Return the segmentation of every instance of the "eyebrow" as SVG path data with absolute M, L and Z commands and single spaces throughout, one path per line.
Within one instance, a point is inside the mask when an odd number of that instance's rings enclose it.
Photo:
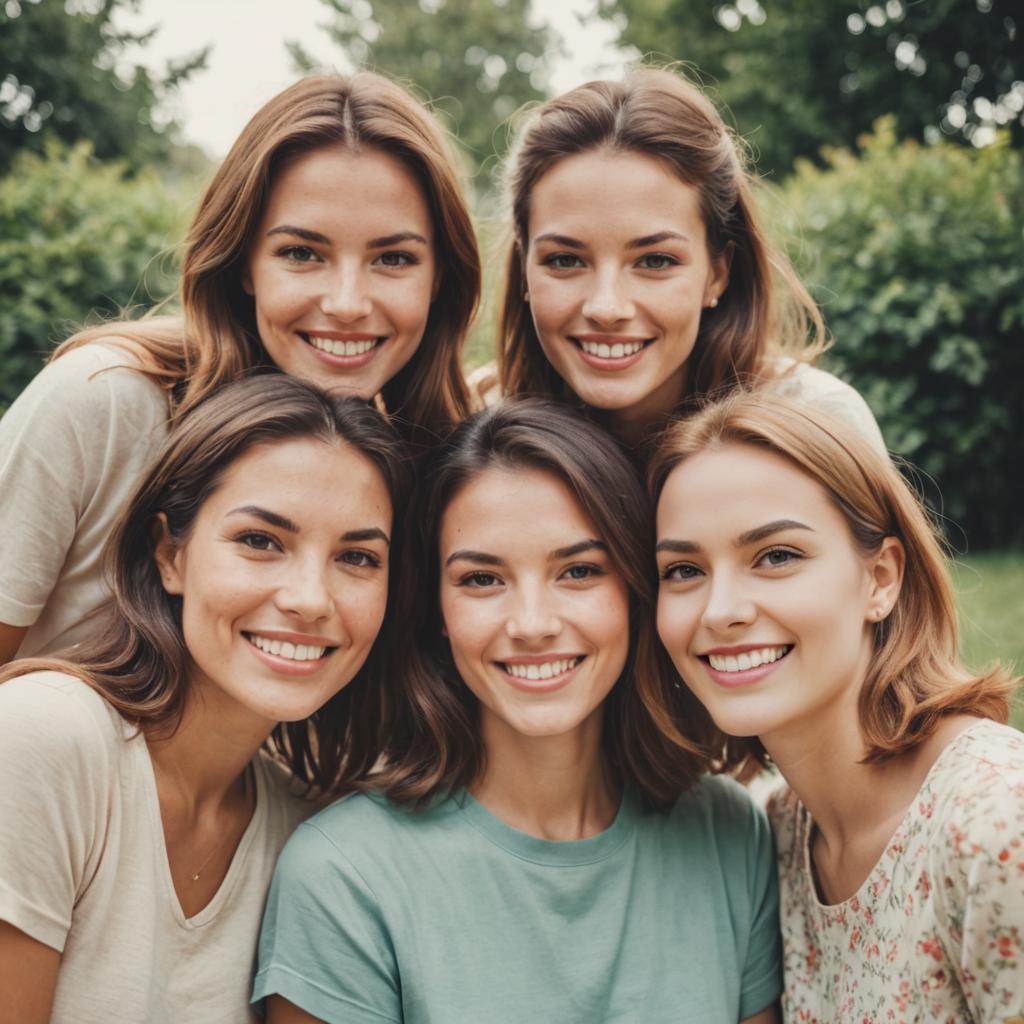
M 291 225 L 279 225 L 267 231 L 267 237 L 277 234 L 290 234 L 308 241 L 324 244 L 330 244 L 328 237 L 318 232 Z
M 418 242 L 424 245 L 429 245 L 427 239 L 416 231 L 402 231 L 390 235 L 373 238 L 367 242 L 366 249 L 385 248 L 405 242 Z M 307 241 L 327 245 L 331 244 L 331 240 L 322 233 L 292 225 L 279 225 L 267 231 L 267 237 L 277 234 L 289 234 Z
M 290 519 L 285 516 L 257 506 L 243 506 L 230 511 L 228 515 L 242 514 L 252 516 L 276 527 L 295 534 L 300 532 L 299 527 Z M 354 542 L 374 540 L 380 540 L 389 545 L 390 541 L 386 533 L 376 526 L 348 531 L 341 535 L 341 540 Z
M 674 240 L 690 243 L 690 238 L 683 234 L 669 230 L 665 230 L 634 239 L 628 242 L 626 247 L 630 249 L 641 249 L 667 241 Z M 584 243 L 569 236 L 560 235 L 555 233 L 545 233 L 534 239 L 534 244 L 549 242 L 571 249 L 581 250 L 587 247 Z
M 549 561 L 562 559 L 575 556 L 589 550 L 599 550 L 607 552 L 607 546 L 604 542 L 594 538 L 589 538 L 567 546 L 557 549 L 551 552 L 548 557 Z M 445 563 L 446 568 L 458 560 L 472 561 L 481 564 L 493 566 L 502 566 L 506 564 L 504 560 L 495 555 L 483 552 L 468 550 L 457 550 L 448 557 Z
M 413 231 L 402 231 L 387 236 L 383 236 L 370 240 L 367 244 L 367 248 L 384 248 L 405 242 L 413 241 L 418 242 L 424 245 L 429 245 L 428 241 L 425 237 L 418 233 Z
M 765 539 L 770 536 L 783 531 L 796 529 L 814 532 L 812 527 L 795 520 L 782 519 L 768 523 L 745 532 L 737 537 L 733 543 L 735 547 L 742 547 Z M 666 539 L 657 543 L 655 551 L 660 552 L 665 551 L 683 554 L 699 553 L 702 549 L 698 543 L 688 540 Z

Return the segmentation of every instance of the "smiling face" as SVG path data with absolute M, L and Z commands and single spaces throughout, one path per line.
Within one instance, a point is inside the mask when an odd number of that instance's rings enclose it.
M 657 630 L 680 674 L 723 731 L 736 736 L 759 736 L 770 747 L 773 734 L 822 734 L 831 716 L 856 724 L 856 699 L 872 656 L 872 625 L 890 611 L 898 593 L 897 542 L 887 538 L 877 555 L 865 556 L 856 546 L 844 518 L 817 482 L 780 455 L 748 445 L 728 444 L 690 457 L 669 474 L 657 510 L 659 589 Z
M 553 474 L 536 469 L 492 469 L 482 472 L 456 494 L 443 515 L 440 539 L 440 602 L 445 626 L 458 674 L 480 702 L 483 734 L 490 745 L 504 736 L 553 737 L 594 730 L 599 734 L 601 705 L 622 672 L 629 646 L 629 604 L 627 587 L 589 519 L 564 484 Z
M 434 291 L 436 274 L 432 222 L 425 195 L 405 165 L 383 151 L 365 147 L 355 151 L 341 144 L 318 149 L 287 162 L 277 173 L 247 261 L 243 285 L 254 300 L 258 333 L 269 356 L 282 371 L 302 377 L 330 390 L 370 399 L 407 364 L 422 340 Z
M 686 184 L 658 159 L 637 153 L 589 152 L 562 159 L 536 183 L 531 193 L 525 268 L 530 306 L 536 331 L 546 358 L 577 395 L 590 406 L 615 412 L 617 421 L 648 424 L 669 413 L 684 394 L 687 362 L 693 350 L 703 312 L 721 294 L 727 283 L 727 261 L 710 259 L 697 190 Z
M 269 724 L 306 718 L 351 680 L 364 662 L 381 626 L 387 598 L 388 550 L 392 513 L 388 490 L 378 470 L 351 446 L 304 439 L 256 445 L 238 458 L 225 473 L 218 488 L 205 501 L 184 544 L 175 546 L 164 533 L 156 551 L 165 590 L 182 596 L 182 628 L 193 668 L 191 685 L 222 707 L 232 707 Z

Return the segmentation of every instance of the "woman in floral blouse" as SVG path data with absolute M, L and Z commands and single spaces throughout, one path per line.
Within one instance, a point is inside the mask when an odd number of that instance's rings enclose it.
M 1005 725 L 1014 679 L 998 666 L 978 676 L 958 661 L 954 596 L 943 554 L 926 514 L 891 462 L 847 426 L 782 399 L 748 394 L 728 399 L 669 429 L 650 473 L 658 505 L 659 634 L 696 703 L 686 721 L 689 741 L 725 751 L 724 764 L 750 776 L 770 755 L 789 785 L 770 801 L 778 845 L 786 978 L 784 1020 L 804 1024 L 1024 1022 L 1024 735 Z

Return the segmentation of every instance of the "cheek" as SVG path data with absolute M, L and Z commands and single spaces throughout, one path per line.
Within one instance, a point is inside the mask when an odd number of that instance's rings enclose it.
M 375 641 L 383 623 L 387 604 L 387 585 L 375 583 L 366 587 L 346 587 L 340 605 L 347 632 L 357 646 L 370 646 Z
M 661 595 L 657 603 L 656 626 L 658 635 L 663 645 L 674 662 L 678 662 L 687 652 L 692 631 L 692 609 L 688 608 L 687 603 L 679 599 L 678 595 Z
M 454 659 L 458 662 L 464 662 L 480 656 L 500 632 L 501 618 L 493 602 L 456 595 L 442 595 L 441 608 L 444 626 Z

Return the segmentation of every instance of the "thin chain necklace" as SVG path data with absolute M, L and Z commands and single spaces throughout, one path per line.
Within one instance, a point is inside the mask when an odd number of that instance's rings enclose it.
M 209 865 L 213 858 L 223 847 L 231 833 L 226 834 L 217 843 L 203 862 L 189 877 L 192 882 L 196 882 L 200 880 L 201 873 Z M 252 766 L 247 766 L 243 775 L 243 799 L 247 808 L 249 800 L 249 776 Z

